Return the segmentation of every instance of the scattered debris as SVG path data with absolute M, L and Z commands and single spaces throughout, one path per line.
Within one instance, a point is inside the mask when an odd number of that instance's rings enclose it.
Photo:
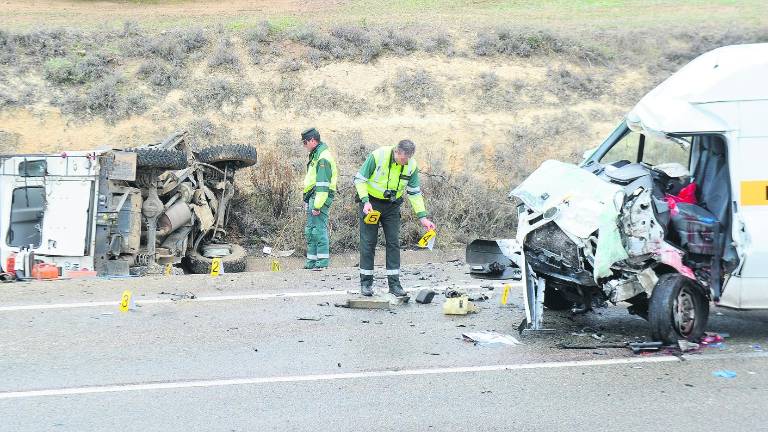
M 434 291 L 430 289 L 423 289 L 418 292 L 415 301 L 420 304 L 427 304 L 431 303 L 435 295 Z
M 467 296 L 460 297 L 447 298 L 443 305 L 443 313 L 447 315 L 465 315 L 469 313 L 477 313 L 478 309 L 474 305 L 473 303 L 469 301 Z
M 719 371 L 714 371 L 712 374 L 714 377 L 731 379 L 736 377 L 737 373 L 733 371 L 729 370 L 717 370 Z
M 600 333 L 594 333 L 590 336 L 594 339 L 600 341 L 602 341 L 606 338 Z
M 638 354 L 642 352 L 659 351 L 664 344 L 661 342 L 632 342 L 628 344 L 628 345 L 634 354 Z
M 258 348 L 253 348 L 254 353 L 255 352 L 258 352 L 259 351 Z
M 316 305 L 321 306 L 329 306 L 330 304 L 330 303 L 326 301 L 326 302 L 319 303 Z
M 465 341 L 472 342 L 476 345 L 494 345 L 501 344 L 514 346 L 523 344 L 518 340 L 510 335 L 500 333 L 491 331 L 485 331 L 481 332 L 463 333 L 462 336 Z
M 700 340 L 701 345 L 706 345 L 710 346 L 713 344 L 722 343 L 724 340 L 723 336 L 717 333 L 707 332 Z
M 680 349 L 681 352 L 689 352 L 697 350 L 700 348 L 700 344 L 687 341 L 688 340 L 678 340 L 678 345 Z
M 439 353 L 429 352 L 425 352 L 423 353 L 429 355 L 433 356 L 437 356 L 441 355 Z
M 361 323 L 370 323 L 370 321 L 368 320 L 361 320 Z
M 582 350 L 580 349 L 589 350 L 601 349 L 612 348 L 618 348 L 623 349 L 627 347 L 628 343 L 607 344 L 585 345 L 574 345 L 568 344 L 561 343 L 557 344 L 557 349 L 569 349 Z
M 294 254 L 295 250 L 296 249 L 292 249 L 283 251 L 274 251 L 271 247 L 267 246 L 265 246 L 262 251 L 265 255 L 270 255 L 268 256 L 283 258 L 288 257 Z
M 758 352 L 762 352 L 763 350 L 762 346 L 759 344 L 754 344 L 750 346 L 754 351 Z
M 311 316 L 307 317 L 297 317 L 297 320 L 304 321 L 320 321 L 321 319 L 321 317 L 316 317 Z

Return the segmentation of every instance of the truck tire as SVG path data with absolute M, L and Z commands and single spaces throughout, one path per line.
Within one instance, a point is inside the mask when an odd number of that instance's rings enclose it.
M 544 305 L 547 309 L 552 310 L 559 311 L 571 309 L 573 307 L 574 303 L 568 300 L 561 291 L 558 290 L 551 286 L 547 285 L 545 288 Z
M 229 163 L 233 164 L 237 168 L 242 168 L 251 166 L 256 164 L 257 160 L 257 151 L 255 147 L 247 145 L 224 145 L 207 147 L 201 150 L 198 155 L 198 161 L 210 164 Z
M 137 154 L 137 168 L 152 168 L 168 170 L 177 170 L 186 168 L 188 165 L 187 156 L 185 152 L 179 150 L 169 149 L 157 149 L 149 147 L 147 148 L 135 148 L 127 150 Z
M 228 244 L 231 251 L 229 255 L 221 257 L 221 263 L 225 273 L 237 273 L 244 272 L 246 268 L 246 264 L 247 252 L 242 246 L 234 244 Z M 195 274 L 209 274 L 211 271 L 212 258 L 204 257 L 199 251 L 195 250 L 190 253 L 187 258 L 189 270 Z
M 694 281 L 677 273 L 663 274 L 655 286 L 650 299 L 648 310 L 648 316 L 651 336 L 654 340 L 663 342 L 668 345 L 675 344 L 681 339 L 696 341 L 704 334 L 709 316 L 709 301 L 701 287 Z

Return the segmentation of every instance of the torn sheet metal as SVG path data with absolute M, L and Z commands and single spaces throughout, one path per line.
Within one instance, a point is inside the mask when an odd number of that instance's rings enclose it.
M 622 187 L 605 181 L 578 166 L 548 159 L 522 183 L 512 191 L 512 195 L 519 198 L 532 210 L 542 213 L 551 208 L 556 207 L 560 210 L 554 221 L 563 231 L 581 239 L 588 239 L 591 234 L 599 230 L 598 240 L 595 255 L 595 279 L 610 275 L 610 267 L 615 263 L 628 257 L 623 245 L 617 223 L 619 213 L 617 203 L 622 203 L 624 194 Z

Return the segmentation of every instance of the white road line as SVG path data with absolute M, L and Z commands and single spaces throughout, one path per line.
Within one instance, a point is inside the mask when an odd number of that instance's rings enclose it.
M 660 357 L 638 357 L 598 360 L 553 362 L 521 364 L 477 366 L 402 370 L 395 371 L 389 370 L 348 373 L 247 378 L 166 382 L 155 382 L 135 384 L 121 384 L 98 386 L 88 386 L 53 389 L 14 391 L 0 392 L 0 400 L 49 396 L 60 396 L 155 390 L 198 388 L 264 384 L 326 381 L 371 378 L 470 373 L 508 371 L 538 369 L 566 368 L 653 363 L 681 362 L 676 356 L 662 356 Z M 685 356 L 685 360 L 694 361 L 717 360 L 740 358 L 767 358 L 768 353 L 750 353 Z
M 207 296 L 201 296 L 193 299 L 187 298 L 136 299 L 135 304 L 139 306 L 158 304 L 164 304 L 188 302 L 209 302 L 222 301 L 255 300 L 279 298 L 321 297 L 328 296 L 350 295 L 346 290 L 340 290 L 336 291 L 323 291 L 276 293 L 237 295 Z M 0 312 L 38 310 L 82 308 L 93 307 L 117 307 L 120 301 L 103 301 L 101 302 L 88 302 L 26 305 L 0 306 Z M 480 285 L 463 285 L 459 287 L 473 289 L 480 288 Z M 429 288 L 439 292 L 449 287 L 447 286 Z M 411 292 L 417 291 L 423 288 L 407 290 Z

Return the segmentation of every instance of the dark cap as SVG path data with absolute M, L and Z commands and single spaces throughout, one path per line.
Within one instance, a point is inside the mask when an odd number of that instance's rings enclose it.
M 320 135 L 316 128 L 312 127 L 312 128 L 307 129 L 301 133 L 301 137 L 302 141 L 306 141 L 310 140 L 314 138 L 319 141 L 320 139 Z

